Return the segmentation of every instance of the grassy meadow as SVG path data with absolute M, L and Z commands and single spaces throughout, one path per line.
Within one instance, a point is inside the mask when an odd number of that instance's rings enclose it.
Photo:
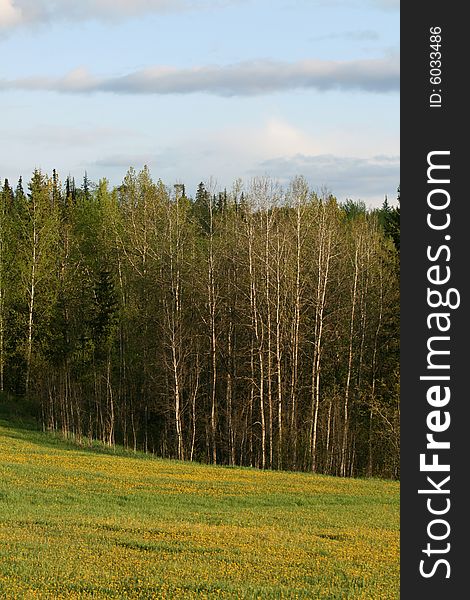
M 399 483 L 390 481 L 345 479 L 308 474 L 210 466 L 157 459 L 140 454 L 81 447 L 46 434 L 0 421 L 0 597 L 9 599 L 148 598 L 237 598 L 390 599 L 399 597 Z

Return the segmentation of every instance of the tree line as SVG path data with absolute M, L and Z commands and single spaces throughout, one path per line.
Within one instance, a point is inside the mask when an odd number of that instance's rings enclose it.
M 246 187 L 238 180 L 229 192 L 201 183 L 194 198 L 187 197 L 183 184 L 167 187 L 144 167 L 139 173 L 131 168 L 120 185 L 112 189 L 105 178 L 94 184 L 86 177 L 79 188 L 70 176 L 62 185 L 55 170 L 51 176 L 36 170 L 25 190 L 21 178 L 14 190 L 6 179 L 0 192 L 0 389 L 6 394 L 35 400 L 43 427 L 75 438 L 81 443 L 97 439 L 111 446 L 117 443 L 166 457 L 272 469 L 306 470 L 344 476 L 367 475 L 398 477 L 399 457 L 399 210 L 384 203 L 381 209 L 367 210 L 362 202 L 339 203 L 329 192 L 315 193 L 300 176 L 284 189 L 268 178 L 255 179 Z

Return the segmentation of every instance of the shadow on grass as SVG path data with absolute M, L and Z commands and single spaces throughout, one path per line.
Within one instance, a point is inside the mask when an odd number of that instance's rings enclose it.
M 19 417 L 11 413 L 6 415 L 5 412 L 0 410 L 0 421 L 1 435 L 7 438 L 24 441 L 39 447 L 61 450 L 77 451 L 103 455 L 108 455 L 116 457 L 123 457 L 140 458 L 150 460 L 155 459 L 154 455 L 128 449 L 118 445 L 114 446 L 109 446 L 102 442 L 84 437 L 80 439 L 75 436 L 66 436 L 62 432 L 44 431 L 39 422 L 32 417 L 26 418 Z

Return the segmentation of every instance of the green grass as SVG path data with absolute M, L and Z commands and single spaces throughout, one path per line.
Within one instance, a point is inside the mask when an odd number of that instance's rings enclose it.
M 0 420 L 0 598 L 55 598 L 247 598 L 390 599 L 399 597 L 399 486 L 397 482 L 335 478 L 310 474 L 259 471 L 254 469 L 218 467 L 156 459 L 140 454 L 104 452 L 102 448 L 84 449 L 56 437 Z

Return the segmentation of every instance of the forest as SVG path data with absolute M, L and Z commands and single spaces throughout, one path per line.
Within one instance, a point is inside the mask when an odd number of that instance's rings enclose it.
M 112 188 L 105 178 L 95 184 L 86 177 L 79 186 L 69 175 L 62 184 L 55 170 L 50 176 L 37 169 L 26 186 L 21 178 L 15 188 L 6 179 L 0 189 L 0 385 L 2 397 L 33 403 L 41 427 L 86 444 L 94 440 L 181 460 L 349 476 L 399 478 L 399 209 L 385 202 L 380 209 L 367 209 L 362 202 L 338 202 L 330 193 L 314 191 L 301 176 L 283 187 L 270 178 L 258 178 L 246 184 L 236 180 L 231 190 L 220 191 L 212 181 L 200 184 L 194 198 L 187 196 L 183 183 L 167 187 L 144 167 L 140 172 L 130 168 L 120 185 Z

